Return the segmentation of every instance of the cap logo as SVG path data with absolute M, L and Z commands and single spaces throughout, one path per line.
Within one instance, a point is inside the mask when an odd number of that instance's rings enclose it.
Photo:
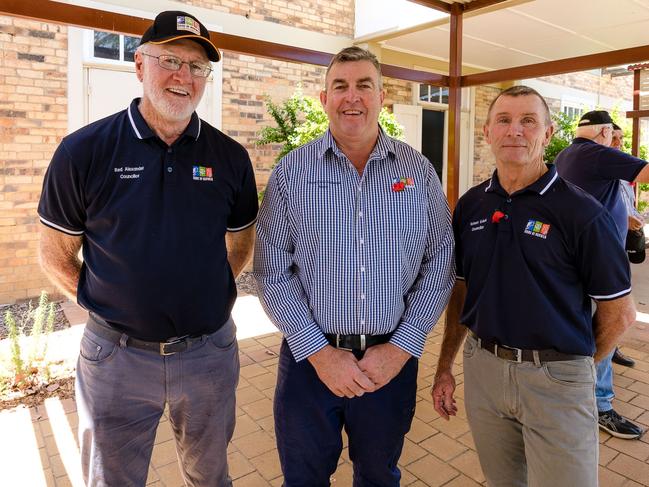
M 197 21 L 190 17 L 186 16 L 177 16 L 177 30 L 182 30 L 192 32 L 193 34 L 200 35 L 200 25 Z

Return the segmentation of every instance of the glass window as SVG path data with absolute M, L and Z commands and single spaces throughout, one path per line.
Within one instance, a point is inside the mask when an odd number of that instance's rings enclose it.
M 424 84 L 420 84 L 419 95 L 419 96 L 420 101 L 430 101 L 429 90 L 428 91 L 429 86 Z
M 139 37 L 124 36 L 124 61 L 134 62 L 134 53 L 138 46 L 140 41 Z
M 120 36 L 117 34 L 94 31 L 94 56 L 98 58 L 118 60 L 120 59 Z
M 94 31 L 93 57 L 118 61 L 134 62 L 134 54 L 139 44 L 140 38 L 138 37 L 126 36 L 118 34 L 104 32 Z
M 428 102 L 448 104 L 448 88 L 444 88 L 425 84 L 419 84 L 419 100 L 424 102 Z

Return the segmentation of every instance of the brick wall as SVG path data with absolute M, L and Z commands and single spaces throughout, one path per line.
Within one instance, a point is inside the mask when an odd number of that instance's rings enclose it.
M 540 80 L 553 84 L 596 93 L 616 99 L 630 99 L 632 95 L 633 83 L 633 76 L 622 76 L 612 77 L 609 75 L 600 76 L 591 71 L 585 72 L 581 72 L 538 78 Z M 603 107 L 611 109 L 615 107 Z
M 63 27 L 8 17 L 0 16 L 0 142 L 0 304 L 38 295 L 43 288 L 53 292 L 53 288 L 41 273 L 37 262 L 38 224 L 36 209 L 44 174 L 52 153 L 66 132 L 67 126 L 67 30 Z
M 303 93 L 308 96 L 318 97 L 323 85 L 325 68 L 318 66 L 280 61 L 225 52 L 223 62 L 223 86 L 222 127 L 224 132 L 245 146 L 249 153 L 255 170 L 258 188 L 266 187 L 271 168 L 279 151 L 278 146 L 257 146 L 256 141 L 262 128 L 274 123 L 266 110 L 265 99 L 268 95 L 274 103 L 279 104 L 292 95 L 300 86 Z
M 475 91 L 475 118 L 474 141 L 474 156 L 473 179 L 473 185 L 476 185 L 490 177 L 495 167 L 495 159 L 489 147 L 484 139 L 483 131 L 483 127 L 486 122 L 488 108 L 491 102 L 501 90 L 497 88 L 488 86 L 478 86 Z
M 327 34 L 346 36 L 351 38 L 354 34 L 354 12 L 355 4 L 354 0 L 329 0 L 325 2 L 314 0 L 269 0 L 254 2 L 247 0 L 178 0 L 186 4 L 244 16 L 251 19 L 260 20 L 286 25 Z

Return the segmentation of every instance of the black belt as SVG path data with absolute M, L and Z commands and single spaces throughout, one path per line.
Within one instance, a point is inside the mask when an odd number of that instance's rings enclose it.
M 386 343 L 390 340 L 392 333 L 379 335 L 370 335 L 366 334 L 356 335 L 330 334 L 324 334 L 329 344 L 339 349 L 354 351 L 364 351 L 368 348 L 375 345 Z
M 116 344 L 123 344 L 129 347 L 156 352 L 163 356 L 170 355 L 188 350 L 194 345 L 203 341 L 203 336 L 193 337 L 188 336 L 180 337 L 175 337 L 163 342 L 156 342 L 140 340 L 124 334 L 112 328 L 102 319 L 91 313 L 86 324 L 86 328 L 101 337 L 111 341 Z
M 582 355 L 568 354 L 549 349 L 545 350 L 530 350 L 511 347 L 499 344 L 493 341 L 481 339 L 474 333 L 470 331 L 471 336 L 476 339 L 479 347 L 493 354 L 502 359 L 515 362 L 535 362 L 534 354 L 538 352 L 538 361 L 543 362 L 561 361 L 578 360 L 586 357 Z

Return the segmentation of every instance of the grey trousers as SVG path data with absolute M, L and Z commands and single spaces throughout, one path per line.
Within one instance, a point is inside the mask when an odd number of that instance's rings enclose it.
M 594 487 L 598 486 L 598 438 L 597 411 L 594 392 L 596 376 L 592 357 L 585 357 L 581 360 L 535 363 L 530 362 L 516 363 L 501 359 L 477 347 L 477 340 L 469 335 L 464 347 L 464 370 L 466 411 L 482 469 L 490 487 L 561 487 L 565 486 Z
M 186 485 L 197 487 L 223 487 L 232 485 L 227 468 L 227 447 L 233 433 L 235 421 L 235 391 L 239 375 L 239 363 L 235 324 L 231 319 L 219 330 L 203 339 L 188 351 L 168 356 L 116 344 L 86 329 L 82 338 L 76 376 L 76 396 L 79 421 L 79 438 L 84 479 L 89 487 L 116 487 L 145 486 L 157 426 L 167 404 L 170 422 L 175 435 L 177 453 Z

